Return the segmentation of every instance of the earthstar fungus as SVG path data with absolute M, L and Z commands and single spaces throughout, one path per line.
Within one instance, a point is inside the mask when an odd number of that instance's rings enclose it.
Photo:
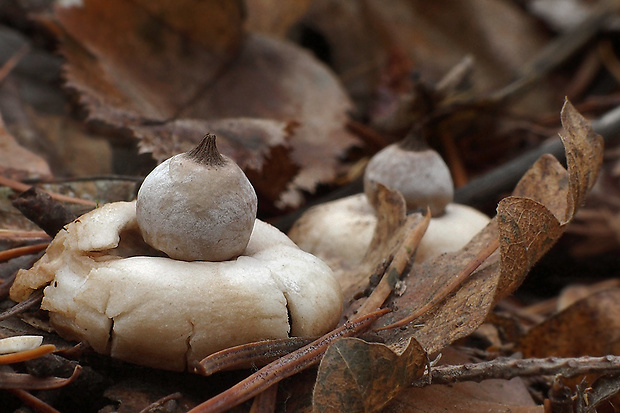
M 208 166 L 201 165 L 205 157 L 213 156 L 214 138 L 207 137 L 196 150 L 173 158 L 154 170 L 155 176 L 147 177 L 136 202 L 118 202 L 105 205 L 86 214 L 66 226 L 52 241 L 45 254 L 30 270 L 20 270 L 11 291 L 11 299 L 21 301 L 40 288 L 45 288 L 41 308 L 49 311 L 50 319 L 57 332 L 66 339 L 87 341 L 95 351 L 137 364 L 177 371 L 187 369 L 209 354 L 231 346 L 259 340 L 295 336 L 319 336 L 334 327 L 342 314 L 342 294 L 330 268 L 318 258 L 299 249 L 288 237 L 272 226 L 255 218 L 255 194 L 245 184 L 230 160 L 222 156 L 224 166 L 215 158 L 205 160 Z M 166 206 L 174 211 L 175 206 L 162 200 L 157 214 L 145 204 L 154 199 L 145 191 L 154 188 L 158 195 L 172 195 L 174 201 L 192 210 L 181 214 L 186 220 L 209 218 L 192 226 L 177 222 L 173 224 L 189 239 L 191 254 L 180 255 L 177 246 L 186 247 L 187 243 L 180 242 L 172 246 L 152 240 L 176 235 L 163 235 L 155 231 L 148 244 L 142 234 L 151 231 L 155 215 L 166 218 Z M 226 221 L 221 210 L 211 215 L 204 210 L 210 201 L 206 191 L 212 189 L 214 182 L 228 188 L 217 188 L 215 195 L 225 204 L 243 199 L 233 214 L 245 213 L 251 216 L 251 228 L 247 231 L 247 217 L 233 218 L 244 223 L 233 227 L 234 237 L 210 220 Z M 224 241 L 212 245 L 207 241 L 196 252 L 191 243 L 201 243 L 200 237 L 186 232 L 211 230 Z M 228 192 L 235 192 L 233 185 L 242 185 L 241 198 Z M 180 198 L 182 188 L 189 189 L 190 200 Z M 229 168 L 224 177 L 212 178 L 213 173 L 220 173 L 223 168 Z M 210 250 L 223 246 L 226 253 L 211 254 Z
M 289 236 L 301 248 L 319 257 L 332 265 L 350 267 L 359 264 L 365 256 L 378 221 L 375 210 L 377 183 L 402 193 L 409 212 L 424 211 L 427 207 L 431 209 L 432 218 L 416 253 L 416 261 L 420 262 L 443 253 L 459 250 L 490 221 L 487 216 L 469 206 L 452 203 L 454 191 L 449 169 L 439 154 L 428 146 L 412 131 L 403 141 L 386 147 L 373 156 L 367 166 L 364 177 L 364 193 L 322 204 L 309 209 L 291 228 Z

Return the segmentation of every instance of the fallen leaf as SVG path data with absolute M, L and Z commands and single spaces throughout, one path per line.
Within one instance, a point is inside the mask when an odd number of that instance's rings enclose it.
M 584 117 L 575 110 L 573 106 L 567 103 L 560 114 L 564 131 L 560 133 L 560 137 L 565 147 L 567 162 L 569 186 L 567 216 L 566 220 L 570 220 L 585 201 L 586 194 L 594 185 L 599 174 L 603 158 L 603 140 L 601 136 L 595 133 L 590 124 Z
M 32 178 L 50 178 L 52 175 L 49 165 L 43 158 L 31 152 L 18 144 L 14 137 L 8 132 L 0 114 L 0 172 L 4 175 L 17 179 Z
M 217 130 L 222 152 L 234 158 L 244 170 L 259 173 L 270 172 L 271 186 L 257 185 L 258 192 L 266 200 L 279 206 L 298 205 L 301 201 L 300 190 L 313 191 L 317 183 L 333 181 L 341 156 L 358 141 L 344 129 L 351 103 L 334 76 L 308 53 L 284 41 L 244 32 L 242 2 L 230 2 L 186 0 L 182 3 L 85 0 L 80 6 L 56 6 L 51 20 L 62 41 L 61 51 L 67 60 L 66 72 L 67 86 L 77 91 L 91 118 L 130 131 L 138 138 L 141 151 L 150 152 L 160 161 L 183 150 L 201 138 L 205 133 Z M 282 169 L 266 165 L 265 157 L 273 164 L 285 163 L 288 167 Z M 290 155 L 281 148 L 290 148 Z
M 452 342 L 471 333 L 483 322 L 494 304 L 494 295 L 500 276 L 498 254 L 493 254 L 482 267 L 468 278 L 457 291 L 410 325 L 401 329 L 393 329 L 383 332 L 382 336 L 388 342 L 396 342 L 410 336 L 414 337 L 429 354 L 440 350 Z M 481 249 L 497 237 L 497 220 L 494 219 L 460 251 L 441 255 L 414 266 L 408 276 L 403 279 L 406 287 L 402 295 L 392 297 L 387 306 L 395 306 L 396 310 L 381 319 L 378 325 L 387 326 L 405 317 L 431 300 L 445 285 L 449 284 L 453 277 L 473 259 Z
M 465 56 L 471 55 L 475 62 L 472 81 L 477 91 L 488 91 L 501 86 L 512 80 L 512 76 L 548 42 L 548 34 L 541 30 L 538 22 L 513 3 L 488 0 L 480 1 L 436 1 L 431 4 L 422 0 L 400 0 L 387 3 L 375 0 L 360 2 L 343 2 L 336 0 L 315 1 L 303 22 L 304 26 L 321 36 L 329 47 L 331 61 L 337 73 L 341 75 L 352 97 L 364 108 L 377 97 L 375 87 L 392 53 L 396 50 L 411 62 L 413 69 L 426 81 L 435 83 Z M 537 90 L 536 99 L 529 99 L 520 108 L 531 113 L 544 107 L 549 111 L 551 103 L 547 87 L 542 85 Z
M 411 343 L 403 343 L 397 348 L 391 348 L 382 344 L 371 343 L 355 338 L 347 338 L 335 342 L 326 352 L 321 362 L 313 394 L 313 407 L 315 412 L 363 412 L 376 411 L 383 407 L 403 389 L 408 387 L 416 378 L 421 376 L 426 365 L 426 352 L 413 339 Z
M 274 36 L 283 38 L 288 34 L 294 24 L 306 13 L 313 0 L 300 0 L 292 2 L 283 2 L 276 0 L 246 0 L 246 4 L 248 20 L 246 26 L 250 31 L 273 35 Z
M 518 345 L 518 351 L 522 352 L 525 357 L 572 357 L 585 355 L 594 356 L 601 356 L 609 354 L 620 354 L 620 305 L 620 289 L 616 288 L 597 293 L 577 302 L 564 310 L 532 328 L 523 338 Z
M 562 236 L 563 228 L 553 214 L 543 205 L 529 198 L 519 197 L 508 197 L 499 202 L 497 215 L 500 243 L 500 249 L 502 260 L 502 276 L 497 287 L 496 294 L 498 298 L 504 297 L 512 292 L 521 284 L 532 267 L 555 243 Z
M 462 250 L 456 253 L 443 255 L 432 261 L 414 266 L 406 281 L 407 287 L 403 295 L 392 300 L 399 310 L 383 318 L 388 325 L 420 308 L 427 302 L 485 246 L 494 238 L 499 237 L 499 269 L 497 254 L 492 255 L 481 269 L 468 278 L 459 291 L 450 297 L 432 314 L 427 314 L 420 321 L 423 325 L 411 334 L 430 352 L 436 351 L 458 338 L 470 333 L 481 323 L 493 304 L 513 291 L 520 285 L 531 268 L 561 235 L 574 213 L 573 205 L 580 205 L 586 192 L 593 184 L 602 160 L 602 138 L 595 134 L 570 103 L 566 102 L 562 111 L 564 126 L 568 133 L 562 136 L 567 156 L 575 159 L 568 164 L 569 172 L 563 171 L 558 162 L 544 155 L 525 175 L 514 190 L 518 196 L 508 197 L 499 203 L 497 216 Z M 540 202 L 547 202 L 552 211 Z M 566 217 L 559 222 L 557 216 Z M 489 302 L 489 295 L 495 295 Z

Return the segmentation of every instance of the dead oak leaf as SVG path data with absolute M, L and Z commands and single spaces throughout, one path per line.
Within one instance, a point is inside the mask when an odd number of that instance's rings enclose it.
M 365 412 L 376 411 L 383 407 L 403 389 L 409 387 L 412 382 L 423 373 L 426 363 L 426 354 L 422 347 L 413 340 L 411 344 L 407 343 L 398 350 L 376 343 L 369 343 L 356 338 L 346 338 L 337 341 L 329 347 L 322 360 L 313 393 L 313 412 Z
M 609 290 L 599 292 L 577 302 L 532 328 L 521 340 L 517 348 L 526 357 L 575 357 L 587 355 L 592 356 L 601 356 L 609 354 L 620 355 L 620 305 L 618 305 L 620 298 L 620 289 L 614 288 Z
M 288 159 L 272 156 L 270 162 L 286 162 L 290 167 L 278 170 L 280 175 L 268 190 L 257 188 L 259 194 L 273 203 L 296 205 L 301 201 L 299 189 L 312 191 L 318 182 L 329 182 L 334 178 L 340 157 L 358 141 L 343 128 L 352 104 L 332 73 L 308 53 L 286 42 L 244 32 L 242 1 L 231 2 L 186 0 L 180 3 L 110 0 L 85 0 L 68 6 L 56 4 L 53 15 L 47 19 L 62 41 L 61 51 L 67 60 L 66 71 L 67 86 L 77 91 L 91 118 L 130 132 L 140 139 L 140 150 L 153 153 L 160 161 L 178 152 L 190 135 L 194 141 L 210 131 L 204 129 L 217 120 L 223 146 L 236 147 L 230 154 L 247 171 L 261 172 L 272 147 L 290 148 Z M 250 141 L 224 142 L 232 136 L 243 137 L 251 135 Z

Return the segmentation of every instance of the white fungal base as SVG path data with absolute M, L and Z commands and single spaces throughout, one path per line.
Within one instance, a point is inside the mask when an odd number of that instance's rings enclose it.
M 158 368 L 181 371 L 213 352 L 235 345 L 266 339 L 294 336 L 319 336 L 335 326 L 340 318 L 342 305 L 341 293 L 329 267 L 320 260 L 296 247 L 286 236 L 270 225 L 258 220 L 245 253 L 235 260 L 220 262 L 186 262 L 163 257 L 144 256 L 149 247 L 141 243 L 135 218 L 135 202 L 106 205 L 81 217 L 55 238 L 44 257 L 29 270 L 21 270 L 11 291 L 11 297 L 18 301 L 25 299 L 33 290 L 51 282 L 44 290 L 43 309 L 50 311 L 50 319 L 60 335 L 68 339 L 87 341 L 95 351 L 127 361 Z
M 5 354 L 14 353 L 22 351 L 32 350 L 37 348 L 42 345 L 43 338 L 42 336 L 34 335 L 22 335 L 20 336 L 16 336 L 0 339 L 0 354 Z
M 363 193 L 312 207 L 296 222 L 289 233 L 289 237 L 303 250 L 311 253 L 333 265 L 351 267 L 360 263 L 365 256 L 373 236 L 377 221 L 376 213 Z M 470 239 L 489 223 L 490 218 L 473 208 L 463 205 L 451 203 L 446 206 L 446 214 L 432 219 L 416 253 L 416 262 L 422 262 L 442 253 L 456 251 L 465 246 Z

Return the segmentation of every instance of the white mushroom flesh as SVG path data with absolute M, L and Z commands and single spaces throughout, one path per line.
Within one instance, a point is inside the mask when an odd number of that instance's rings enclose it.
M 243 255 L 234 260 L 219 262 L 189 262 L 143 255 L 124 257 L 117 255 L 118 250 L 146 252 L 149 247 L 129 244 L 135 243 L 137 228 L 134 203 L 121 202 L 107 205 L 81 217 L 55 238 L 44 257 L 29 270 L 21 270 L 11 291 L 11 298 L 22 301 L 35 289 L 51 283 L 44 291 L 42 308 L 49 311 L 51 321 L 60 334 L 67 339 L 85 340 L 98 352 L 131 362 L 164 369 L 181 371 L 214 352 L 231 346 L 263 339 L 321 335 L 336 325 L 341 315 L 342 299 L 339 287 L 327 265 L 315 257 L 301 250 L 280 231 L 257 219 L 251 239 Z
M 376 214 L 363 193 L 310 208 L 295 224 L 289 233 L 290 238 L 302 249 L 326 261 L 335 268 L 342 265 L 349 267 L 359 264 L 365 256 L 373 236 L 377 221 Z M 453 252 L 465 246 L 470 239 L 489 223 L 489 217 L 468 206 L 451 203 L 445 207 L 445 213 L 440 217 L 432 218 L 416 254 L 416 262 L 421 262 L 445 252 Z

